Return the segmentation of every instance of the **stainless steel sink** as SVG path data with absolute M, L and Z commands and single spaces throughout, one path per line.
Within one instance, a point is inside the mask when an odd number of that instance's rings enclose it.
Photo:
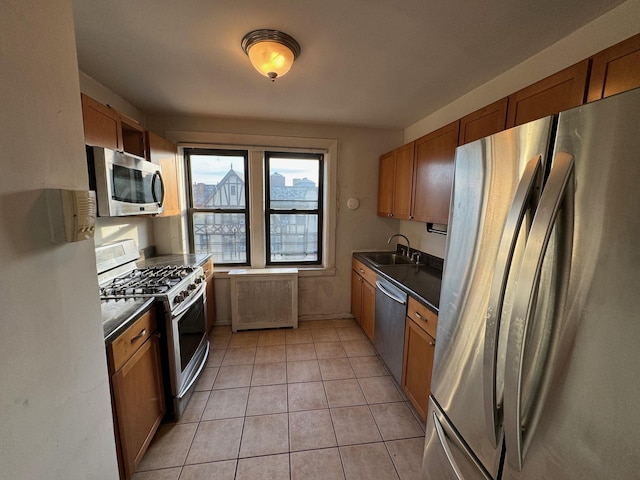
M 392 252 L 385 252 L 381 253 L 370 253 L 364 254 L 365 257 L 374 263 L 379 266 L 398 265 L 404 265 L 413 264 L 412 260 L 408 257 Z

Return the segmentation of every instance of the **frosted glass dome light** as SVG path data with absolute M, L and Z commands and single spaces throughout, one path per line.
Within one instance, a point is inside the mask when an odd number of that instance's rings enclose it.
M 276 78 L 284 76 L 290 69 L 294 61 L 300 55 L 300 46 L 294 38 L 282 32 L 275 30 L 260 29 L 250 32 L 245 35 L 241 44 L 243 50 L 248 56 L 253 66 L 258 72 L 274 81 Z

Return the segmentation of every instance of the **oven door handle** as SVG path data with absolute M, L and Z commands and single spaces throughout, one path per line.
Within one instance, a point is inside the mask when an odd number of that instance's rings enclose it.
M 204 293 L 206 289 L 206 283 L 207 282 L 203 281 L 200 287 L 189 296 L 189 301 L 185 303 L 180 305 L 180 307 L 171 313 L 172 318 L 177 318 L 190 308 L 194 303 L 204 296 Z
M 183 389 L 183 390 L 176 395 L 176 399 L 182 399 L 192 386 L 199 378 L 200 374 L 204 368 L 206 364 L 208 357 L 210 349 L 210 345 L 208 341 L 206 343 L 206 348 L 204 356 L 196 374 L 192 378 L 190 382 Z

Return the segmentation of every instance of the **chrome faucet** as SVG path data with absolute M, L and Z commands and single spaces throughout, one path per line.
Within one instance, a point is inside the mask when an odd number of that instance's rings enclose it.
M 397 233 L 399 234 L 394 234 L 389 237 L 387 243 L 388 244 L 390 244 L 391 240 L 395 237 L 400 237 L 404 238 L 407 244 L 407 249 L 406 256 L 409 257 L 411 249 L 409 240 L 405 235 Z

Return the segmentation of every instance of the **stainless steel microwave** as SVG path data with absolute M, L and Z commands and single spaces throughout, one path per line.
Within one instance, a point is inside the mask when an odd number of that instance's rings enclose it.
M 96 192 L 98 215 L 104 217 L 158 214 L 163 212 L 164 192 L 164 184 L 160 166 L 137 156 L 100 147 L 87 146 L 87 153 L 90 188 Z

